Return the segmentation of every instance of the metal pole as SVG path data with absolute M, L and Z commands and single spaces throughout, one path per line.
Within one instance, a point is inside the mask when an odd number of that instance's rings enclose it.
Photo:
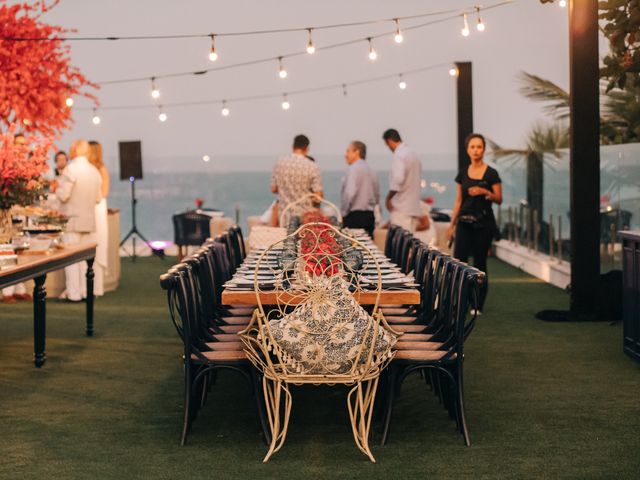
M 554 235 L 553 214 L 550 214 L 549 219 L 549 228 L 548 232 L 549 242 L 549 256 L 552 260 L 553 259 L 554 255 Z
M 473 106 L 472 83 L 472 62 L 456 62 L 457 76 L 457 121 L 458 157 L 458 170 L 461 171 L 469 166 L 470 160 L 466 151 L 465 142 L 466 137 L 473 132 Z
M 597 315 L 600 266 L 600 224 L 599 201 L 600 197 L 599 92 L 598 0 L 570 0 L 570 63 L 570 179 L 571 229 L 571 291 L 570 306 L 571 316 L 575 319 L 592 319 Z
M 558 254 L 558 262 L 562 262 L 563 258 L 562 257 L 563 253 L 562 238 L 562 217 L 563 216 L 559 215 L 558 220 L 558 246 L 557 250 Z

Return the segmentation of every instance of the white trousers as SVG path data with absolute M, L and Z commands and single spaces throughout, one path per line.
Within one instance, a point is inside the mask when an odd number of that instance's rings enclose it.
M 2 295 L 5 297 L 12 296 L 16 294 L 21 295 L 26 294 L 26 287 L 24 283 L 18 283 L 18 284 L 3 288 L 2 291 Z
M 85 260 L 72 265 L 65 267 L 66 289 L 66 297 L 70 300 L 75 301 L 79 301 L 85 298 L 87 294 L 86 289 L 86 279 L 87 265 Z M 66 245 L 75 245 L 87 242 L 95 241 L 95 233 L 89 233 L 67 232 L 64 238 Z
M 390 224 L 397 225 L 411 232 L 415 232 L 417 222 L 415 217 L 401 212 L 396 211 L 392 211 L 390 215 Z

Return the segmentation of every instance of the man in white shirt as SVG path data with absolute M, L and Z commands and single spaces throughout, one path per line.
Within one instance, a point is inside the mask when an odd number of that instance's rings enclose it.
M 417 156 L 402 140 L 398 131 L 394 129 L 389 129 L 382 134 L 384 142 L 394 154 L 391 169 L 389 181 L 389 192 L 386 198 L 386 206 L 390 213 L 390 222 L 412 232 L 416 231 L 417 219 L 422 215 L 421 206 L 421 184 L 422 172 L 421 163 Z
M 78 140 L 71 145 L 70 154 L 72 161 L 64 170 L 61 176 L 59 185 L 56 191 L 56 197 L 61 203 L 61 211 L 69 217 L 65 239 L 65 243 L 71 245 L 96 241 L 95 234 L 96 227 L 95 214 L 95 205 L 101 201 L 101 177 L 99 171 L 88 161 L 89 145 L 85 140 Z M 65 268 L 66 290 L 62 297 L 72 301 L 80 301 L 86 297 L 86 283 L 85 278 L 87 266 L 84 261 Z
M 273 169 L 271 187 L 272 192 L 278 194 L 278 208 L 281 213 L 291 203 L 295 202 L 308 193 L 315 193 L 322 198 L 322 183 L 320 170 L 317 164 L 308 158 L 310 140 L 304 135 L 297 135 L 294 139 L 292 154 L 277 161 Z M 302 212 L 290 209 L 283 220 L 286 225 L 279 225 L 286 228 L 291 215 L 297 215 Z

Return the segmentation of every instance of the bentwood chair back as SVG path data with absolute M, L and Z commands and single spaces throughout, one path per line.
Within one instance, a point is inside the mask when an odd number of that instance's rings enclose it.
M 339 208 L 333 203 L 314 193 L 309 193 L 290 203 L 284 208 L 281 211 L 279 215 L 279 223 L 280 227 L 288 228 L 292 216 L 300 216 L 305 212 L 319 207 L 324 208 L 334 217 L 339 225 L 343 225 L 343 219 Z
M 250 325 L 241 335 L 248 357 L 262 373 L 267 408 L 271 419 L 271 445 L 264 461 L 281 448 L 286 438 L 292 401 L 289 384 L 343 384 L 351 386 L 347 401 L 355 442 L 359 449 L 374 461 L 368 444 L 372 410 L 380 373 L 391 360 L 391 348 L 397 337 L 386 322 L 379 308 L 381 289 L 380 267 L 373 253 L 363 244 L 326 223 L 311 223 L 304 225 L 263 252 L 257 263 L 254 283 L 258 307 Z M 362 294 L 375 294 L 371 315 L 357 302 Z M 274 283 L 262 286 L 258 276 L 266 271 L 276 278 Z M 373 269 L 377 271 L 376 277 L 364 279 L 363 271 Z M 263 302 L 263 295 L 270 295 L 270 309 Z M 281 402 L 284 398 L 284 411 L 281 421 Z
M 179 251 L 178 256 L 180 261 L 183 256 L 183 247 L 190 246 L 198 246 L 204 243 L 206 239 L 210 236 L 210 216 L 193 211 L 173 215 L 172 218 L 174 229 L 174 244 L 178 246 Z

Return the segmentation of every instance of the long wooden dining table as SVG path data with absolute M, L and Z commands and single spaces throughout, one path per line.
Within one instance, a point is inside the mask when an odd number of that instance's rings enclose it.
M 403 289 L 381 290 L 379 305 L 383 306 L 398 305 L 416 305 L 420 303 L 420 292 L 414 288 Z M 225 288 L 222 293 L 222 303 L 225 305 L 255 305 L 257 299 L 255 291 L 249 290 L 240 291 L 227 289 Z M 271 291 L 260 291 L 259 294 L 261 303 L 265 305 L 274 305 L 278 303 L 278 296 L 282 297 L 282 292 L 278 293 Z M 362 305 L 371 305 L 375 303 L 377 294 L 374 290 L 369 292 L 360 292 L 356 293 L 356 300 Z M 280 302 L 285 301 L 290 304 L 289 299 L 279 298 Z
M 46 334 L 46 294 L 45 283 L 47 274 L 73 264 L 83 261 L 87 262 L 86 285 L 87 292 L 86 305 L 86 336 L 92 336 L 94 327 L 93 320 L 93 311 L 94 297 L 93 288 L 94 278 L 93 265 L 96 252 L 96 243 L 87 243 L 78 245 L 69 246 L 45 252 L 22 253 L 18 255 L 18 265 L 0 268 L 0 289 L 22 282 L 33 279 L 35 284 L 33 292 L 34 326 L 34 362 L 36 367 L 42 367 L 46 360 L 45 346 Z

